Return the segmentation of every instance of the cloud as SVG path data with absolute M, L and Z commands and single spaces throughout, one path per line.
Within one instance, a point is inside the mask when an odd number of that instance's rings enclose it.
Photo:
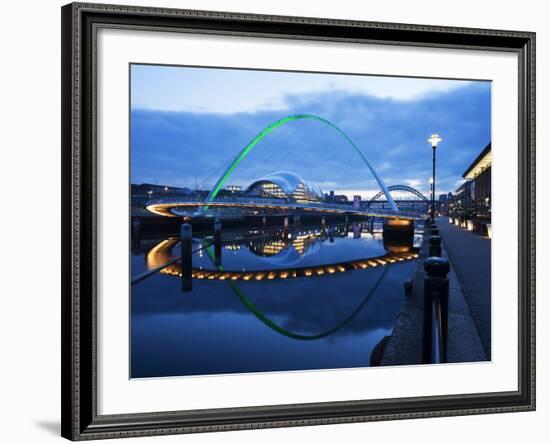
M 443 141 L 437 149 L 437 194 L 455 190 L 464 170 L 491 139 L 490 116 L 490 83 L 480 82 L 415 101 L 400 101 L 378 98 L 363 94 L 338 91 L 285 96 L 286 110 L 225 114 L 132 110 L 131 134 L 132 156 L 132 183 L 155 182 L 177 186 L 194 186 L 195 180 L 207 187 L 212 185 L 240 150 L 248 144 L 263 128 L 289 114 L 311 113 L 329 120 L 343 130 L 362 151 L 387 185 L 405 183 L 426 194 L 429 190 L 428 180 L 431 175 L 431 149 L 426 140 L 429 134 L 436 132 L 442 135 Z M 264 138 L 239 165 L 230 180 L 243 183 L 277 170 L 293 171 L 305 179 L 319 185 L 324 191 L 341 190 L 370 192 L 379 188 L 357 152 L 334 129 L 319 122 L 300 120 L 280 127 Z
M 472 81 L 360 75 L 349 75 L 228 69 L 141 65 L 132 65 L 131 75 L 132 89 L 132 108 L 161 111 L 227 114 L 275 111 L 285 112 L 298 103 L 291 103 L 286 99 L 290 95 L 297 100 L 308 100 L 308 96 L 324 93 L 352 94 L 367 95 L 376 98 L 407 102 L 445 93 L 470 86 Z

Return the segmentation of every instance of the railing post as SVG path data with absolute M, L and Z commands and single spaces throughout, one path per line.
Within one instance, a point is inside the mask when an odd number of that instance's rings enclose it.
M 429 249 L 429 256 L 436 257 L 441 257 L 441 237 L 437 235 L 431 235 L 429 239 L 430 246 Z
M 181 279 L 183 292 L 188 292 L 192 290 L 192 229 L 191 225 L 186 223 L 181 225 L 180 230 L 181 256 L 181 268 L 182 274 Z
M 423 340 L 423 363 L 443 363 L 447 361 L 448 329 L 448 312 L 449 282 L 447 276 L 450 270 L 449 262 L 445 258 L 435 257 L 428 257 L 424 263 L 424 267 L 426 274 L 424 281 L 424 305 Z
M 214 223 L 214 236 L 215 258 L 215 262 L 214 260 L 216 266 L 220 266 L 222 262 L 222 227 L 220 219 L 216 219 Z

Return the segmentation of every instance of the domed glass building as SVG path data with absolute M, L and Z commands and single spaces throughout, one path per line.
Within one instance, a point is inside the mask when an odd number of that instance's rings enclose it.
M 280 171 L 264 176 L 250 184 L 245 190 L 244 195 L 248 197 L 255 197 L 291 200 L 298 202 L 317 202 L 322 200 L 323 194 L 319 187 L 309 183 L 294 173 L 286 171 Z

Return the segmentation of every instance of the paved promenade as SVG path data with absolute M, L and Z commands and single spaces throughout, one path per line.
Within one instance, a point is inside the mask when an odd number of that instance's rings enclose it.
M 436 222 L 448 257 L 462 289 L 472 317 L 487 357 L 491 358 L 491 240 L 486 237 L 478 235 L 449 223 L 447 218 L 438 218 Z
M 412 276 L 413 286 L 413 291 L 406 296 L 405 302 L 397 319 L 392 335 L 388 339 L 379 365 L 409 365 L 422 363 L 422 334 L 424 290 L 424 261 L 428 255 L 428 233 L 424 238 L 420 251 L 416 269 Z M 448 362 L 471 362 L 486 361 L 488 357 L 481 341 L 462 288 L 455 272 L 452 268 L 448 276 L 449 282 L 449 327 Z M 449 258 L 443 244 L 442 256 Z M 441 226 L 440 220 L 437 226 Z

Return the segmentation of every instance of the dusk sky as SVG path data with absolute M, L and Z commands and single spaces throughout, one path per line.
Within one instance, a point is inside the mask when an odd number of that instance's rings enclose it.
M 453 191 L 462 183 L 461 175 L 478 154 L 491 140 L 491 82 L 282 72 L 138 65 L 131 65 L 131 182 L 137 184 L 144 183 L 195 188 L 195 182 L 208 190 L 241 149 L 268 125 L 288 115 L 307 113 L 326 119 L 343 131 L 365 155 L 386 185 L 403 184 L 412 186 L 428 195 L 431 172 L 431 149 L 427 141 L 430 134 L 437 133 L 444 139 L 437 150 L 437 194 Z M 277 171 L 292 171 L 327 192 L 331 190 L 349 195 L 359 194 L 368 199 L 378 189 L 367 167 L 347 141 L 332 128 L 317 121 L 300 120 L 282 126 L 265 137 L 238 168 L 227 183 L 244 186 L 264 175 Z

